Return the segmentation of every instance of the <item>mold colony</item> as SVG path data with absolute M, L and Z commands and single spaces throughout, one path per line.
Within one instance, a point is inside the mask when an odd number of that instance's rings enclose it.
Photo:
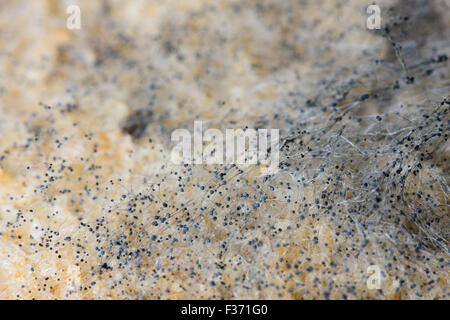
M 448 3 L 415 1 L 408 12 L 393 0 L 381 3 L 389 34 L 365 30 L 365 11 L 357 1 L 304 3 L 295 1 L 163 2 L 80 1 L 83 28 L 75 32 L 64 29 L 65 10 L 54 1 L 21 1 L 1 6 L 0 124 L 0 298 L 68 298 L 157 299 L 194 298 L 352 299 L 359 298 L 448 298 L 448 196 L 449 66 Z M 177 128 L 188 128 L 198 119 L 212 128 L 280 128 L 280 172 L 261 176 L 257 165 L 242 169 L 233 165 L 174 165 L 169 161 L 170 133 Z M 369 290 L 366 285 L 368 266 L 377 265 L 384 271 L 382 290 Z M 398 49 L 408 71 L 399 63 Z M 36 13 L 30 20 L 26 8 Z M 407 46 L 416 41 L 415 50 Z

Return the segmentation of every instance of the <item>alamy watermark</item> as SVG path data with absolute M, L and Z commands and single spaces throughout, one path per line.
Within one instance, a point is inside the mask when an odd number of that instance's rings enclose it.
M 79 6 L 73 4 L 66 7 L 66 13 L 69 14 L 66 21 L 66 27 L 70 30 L 77 30 L 81 29 L 81 10 Z M 370 30 L 381 29 L 381 11 L 378 5 L 373 4 L 366 7 L 366 12 L 369 16 L 366 21 L 366 27 Z
M 370 15 L 367 19 L 366 22 L 367 29 L 372 30 L 377 29 L 381 29 L 381 11 L 379 6 L 372 4 L 374 5 L 369 5 L 366 10 L 366 13 Z
M 367 288 L 370 290 L 379 290 L 383 289 L 383 285 L 385 280 L 386 280 L 386 276 L 384 271 L 380 266 L 376 265 L 370 265 L 367 269 L 366 271 L 369 276 L 366 282 Z M 395 278 L 392 282 L 393 289 L 394 288 L 398 288 L 400 284 L 399 280 Z
M 70 30 L 72 30 L 77 29 L 77 30 L 81 29 L 81 11 L 79 6 L 77 5 L 69 5 L 66 9 L 66 13 L 69 14 L 69 15 L 66 21 L 66 27 Z
M 171 152 L 171 161 L 175 164 L 235 164 L 241 167 L 245 167 L 251 165 L 259 165 L 262 174 L 272 174 L 278 171 L 279 165 L 279 129 L 225 129 L 225 136 L 222 130 L 210 128 L 203 132 L 203 125 L 202 121 L 195 121 L 193 135 L 187 129 L 177 129 L 172 132 L 171 138 L 172 142 L 177 142 Z

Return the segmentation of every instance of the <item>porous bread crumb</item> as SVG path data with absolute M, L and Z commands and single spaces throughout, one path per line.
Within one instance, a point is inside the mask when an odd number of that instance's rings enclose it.
M 0 134 L 0 299 L 239 299 L 448 299 L 449 261 L 449 98 L 450 1 L 435 1 L 381 1 L 383 30 L 366 30 L 366 4 L 359 1 L 198 0 L 182 1 L 28 1 L 0 2 Z M 174 166 L 170 161 L 170 133 L 177 128 L 192 129 L 194 120 L 202 120 L 211 128 L 279 128 L 281 134 L 280 169 L 275 175 L 261 176 L 259 166 L 203 165 Z M 70 31 L 65 26 L 67 4 L 80 4 L 83 28 Z M 367 287 L 369 265 L 383 269 L 382 290 L 372 290 Z

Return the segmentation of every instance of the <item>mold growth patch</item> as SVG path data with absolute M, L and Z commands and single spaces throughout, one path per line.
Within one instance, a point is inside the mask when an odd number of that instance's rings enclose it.
M 444 0 L 422 8 L 420 0 L 403 9 L 398 1 L 384 1 L 382 12 L 396 12 L 383 20 L 393 41 L 402 46 L 403 68 L 387 38 L 365 28 L 365 11 L 360 1 L 232 1 L 166 1 L 162 3 L 141 1 L 101 4 L 82 0 L 83 27 L 75 33 L 40 23 L 49 17 L 65 17 L 64 8 L 47 10 L 44 1 L 26 2 L 37 16 L 35 20 L 20 13 L 21 2 L 1 6 L 0 21 L 2 47 L 0 89 L 0 133 L 0 298 L 71 299 L 374 299 L 448 299 L 449 241 L 448 191 L 449 75 L 448 6 Z M 272 128 L 280 130 L 280 171 L 262 176 L 258 166 L 173 164 L 165 150 L 170 150 L 170 133 L 200 120 L 206 127 L 219 129 Z M 373 265 L 382 270 L 381 288 L 375 291 L 366 285 Z

